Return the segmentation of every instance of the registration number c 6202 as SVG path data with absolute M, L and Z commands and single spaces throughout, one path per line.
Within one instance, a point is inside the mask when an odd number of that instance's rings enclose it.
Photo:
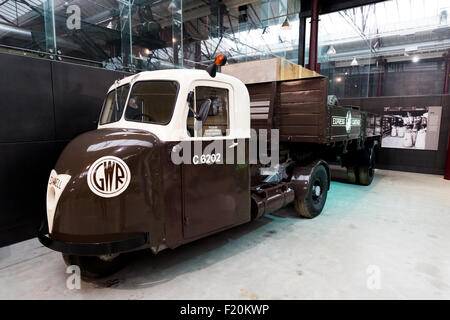
M 219 153 L 215 153 L 211 154 L 203 154 L 199 156 L 200 155 L 194 155 L 192 159 L 192 163 L 195 165 L 200 164 L 210 164 L 217 163 L 221 161 L 221 154 Z

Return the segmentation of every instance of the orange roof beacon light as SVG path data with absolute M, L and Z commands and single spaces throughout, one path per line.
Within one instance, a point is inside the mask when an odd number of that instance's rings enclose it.
M 227 59 L 227 58 L 224 54 L 220 53 L 216 56 L 215 60 L 215 64 L 218 66 L 222 66 L 226 63 Z
M 220 53 L 216 56 L 214 63 L 213 63 L 208 66 L 206 70 L 210 75 L 210 76 L 214 78 L 216 76 L 217 68 L 226 64 L 227 58 L 224 54 Z

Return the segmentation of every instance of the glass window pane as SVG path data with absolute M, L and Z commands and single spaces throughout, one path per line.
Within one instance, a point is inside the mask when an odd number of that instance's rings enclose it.
M 76 1 L 66 2 L 55 6 L 55 18 L 56 40 L 57 48 L 63 57 L 64 61 L 71 61 L 79 63 L 88 64 L 111 69 L 124 70 L 121 48 L 121 41 L 122 35 L 120 27 L 123 20 L 120 19 L 120 10 L 122 1 L 103 1 Z
M 2 51 L 13 53 L 19 53 L 22 48 L 30 51 L 29 55 L 43 56 L 47 52 L 46 43 L 45 23 L 44 14 L 44 8 L 43 3 L 47 0 L 14 1 L 10 0 L 8 1 L 0 1 L 0 43 L 3 47 Z
M 445 55 L 449 52 L 450 46 L 449 39 L 450 21 L 447 17 L 450 10 L 450 0 L 431 1 L 415 0 L 391 0 L 320 15 L 318 59 L 321 73 L 329 77 L 329 93 L 334 94 L 341 98 L 352 97 L 393 96 L 439 94 L 443 92 L 445 73 Z M 306 59 L 308 58 L 309 42 L 309 29 L 310 19 L 308 19 L 306 34 Z
M 201 113 L 202 107 L 209 104 L 209 108 L 206 119 L 202 125 L 200 132 L 195 132 L 196 130 L 194 114 L 190 111 L 188 115 L 187 124 L 187 129 L 189 136 L 193 137 L 196 136 L 225 136 L 229 133 L 227 131 L 229 128 L 229 92 L 227 89 L 214 87 L 198 86 L 195 90 L 195 110 L 197 114 Z
M 124 85 L 119 87 L 115 90 L 109 92 L 105 101 L 101 116 L 100 117 L 100 123 L 101 125 L 119 121 L 122 116 L 123 110 L 125 105 L 129 90 L 130 86 L 128 85 Z
M 133 87 L 125 114 L 125 119 L 132 121 L 150 123 L 164 125 L 170 122 L 175 106 L 178 90 L 178 83 L 174 81 L 142 81 L 136 83 Z

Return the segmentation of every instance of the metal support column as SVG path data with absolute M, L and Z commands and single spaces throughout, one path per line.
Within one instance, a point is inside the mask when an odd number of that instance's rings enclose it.
M 132 43 L 131 12 L 131 4 L 130 0 L 121 0 L 119 3 L 120 25 L 121 37 L 121 49 L 122 63 L 125 70 L 133 72 L 132 49 Z
M 386 60 L 381 58 L 380 58 L 378 62 L 378 75 L 377 92 L 377 96 L 382 96 L 383 94 L 383 88 L 384 76 L 387 70 L 386 65 Z
M 172 39 L 173 59 L 173 63 L 175 68 L 183 68 L 184 57 L 183 48 L 183 29 L 182 0 L 173 0 L 171 3 L 173 4 L 172 13 Z
M 56 39 L 55 23 L 54 6 L 54 0 L 45 0 L 43 3 L 44 22 L 45 28 L 45 35 L 46 51 L 52 54 L 50 57 L 53 58 L 57 50 Z
M 318 34 L 319 12 L 319 0 L 311 0 L 311 27 L 310 36 L 309 59 L 309 69 L 320 73 L 320 68 L 317 63 L 318 49 Z
M 304 66 L 305 60 L 305 52 L 306 26 L 306 17 L 302 16 L 301 17 L 301 13 L 299 13 L 299 29 L 298 50 L 298 65 Z
M 450 49 L 445 56 L 445 74 L 444 83 L 443 94 L 448 94 L 449 92 L 449 86 L 450 68 Z

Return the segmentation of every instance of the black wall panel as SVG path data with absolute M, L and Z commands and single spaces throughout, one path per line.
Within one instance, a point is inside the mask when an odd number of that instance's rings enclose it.
M 70 139 L 83 132 L 95 129 L 98 116 L 107 90 L 114 80 L 121 78 L 126 74 L 103 69 L 41 59 L 0 53 L 0 184 L 0 247 L 6 245 L 34 237 L 41 220 L 46 215 L 45 210 L 46 187 L 49 174 L 61 152 Z
M 91 130 L 96 127 L 96 122 L 101 111 L 104 98 L 109 87 L 113 84 L 115 80 L 123 77 L 123 74 L 108 70 L 79 65 L 63 63 L 53 63 L 52 68 L 55 114 L 56 120 L 56 140 L 70 140 L 81 133 Z
M 50 140 L 54 139 L 54 123 L 53 104 L 50 61 L 0 53 L 0 104 L 1 108 L 0 127 L 0 142 L 17 142 L 43 140 Z
M 350 104 L 360 106 L 362 110 L 368 111 L 382 115 L 385 107 L 430 106 L 442 106 L 442 115 L 440 129 L 438 151 L 428 150 L 416 150 L 385 148 L 381 148 L 378 154 L 377 164 L 377 168 L 403 171 L 434 174 L 443 174 L 445 169 L 446 154 L 447 150 L 450 121 L 450 95 L 429 95 L 426 96 L 388 97 L 357 98 L 355 99 L 340 99 L 340 104 Z
M 57 152 L 55 144 L 52 140 L 45 142 L 7 143 L 0 144 L 0 168 L 1 172 L 0 195 L 0 246 L 16 241 L 25 239 L 34 234 L 36 230 L 32 230 L 32 226 L 37 227 L 41 219 L 45 213 L 45 207 L 46 187 L 50 170 L 51 170 L 57 156 Z M 24 233 L 23 229 L 33 233 L 29 234 Z M 12 239 L 10 233 L 15 237 Z

